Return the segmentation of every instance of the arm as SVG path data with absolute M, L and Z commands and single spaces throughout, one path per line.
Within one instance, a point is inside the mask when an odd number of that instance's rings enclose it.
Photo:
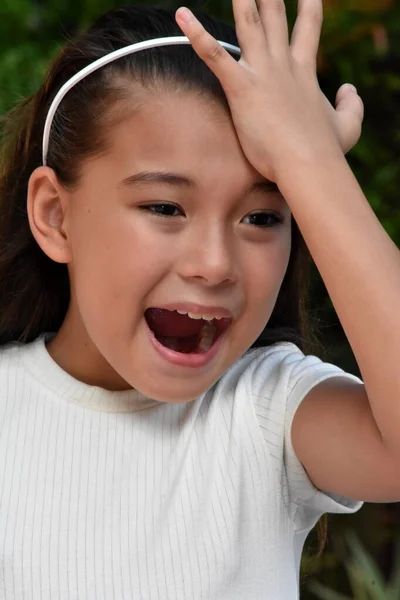
M 321 490 L 331 492 L 345 497 L 372 502 L 395 502 L 399 500 L 399 463 L 382 442 L 382 436 L 374 418 L 364 386 L 338 378 L 329 380 L 315 387 L 301 403 L 294 416 L 292 428 L 292 443 L 296 454 L 314 485 Z
M 295 415 L 292 431 L 294 449 L 316 487 L 363 500 L 400 500 L 400 297 L 400 254 L 373 214 L 343 155 L 358 140 L 364 108 L 358 95 L 343 86 L 338 93 L 336 111 L 328 103 L 319 88 L 316 76 L 316 58 L 322 19 L 322 0 L 299 0 L 299 13 L 289 46 L 284 0 L 232 0 L 236 27 L 243 55 L 238 63 L 208 34 L 194 17 L 183 20 L 183 11 L 177 11 L 178 23 L 196 51 L 220 80 L 228 99 L 232 117 L 244 154 L 258 172 L 277 183 L 295 217 L 328 290 L 359 365 L 366 387 L 336 380 L 322 383 L 307 396 Z
M 377 220 L 344 158 L 327 162 L 316 161 L 292 166 L 290 180 L 281 181 L 281 190 L 289 203 L 329 293 L 356 358 L 366 387 L 338 380 L 329 380 L 319 385 L 304 399 L 294 418 L 292 432 L 295 451 L 316 487 L 341 494 L 372 501 L 397 501 L 400 497 L 400 253 Z

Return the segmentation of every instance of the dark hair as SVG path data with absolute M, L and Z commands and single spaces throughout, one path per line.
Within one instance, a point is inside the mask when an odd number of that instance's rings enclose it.
M 87 32 L 66 44 L 54 61 L 43 84 L 36 93 L 21 103 L 2 119 L 2 140 L 0 170 L 0 345 L 15 340 L 29 342 L 45 331 L 58 331 L 65 317 L 70 295 L 67 266 L 53 261 L 40 249 L 31 232 L 27 216 L 26 203 L 28 182 L 33 170 L 42 164 L 42 141 L 44 122 L 51 103 L 58 90 L 74 74 L 97 59 L 117 49 L 139 41 L 182 34 L 175 20 L 174 11 L 141 6 L 126 6 L 109 11 L 98 19 Z M 189 46 L 173 46 L 150 49 L 115 61 L 87 77 L 69 92 L 58 107 L 52 126 L 47 163 L 55 172 L 63 185 L 71 187 L 78 185 L 83 161 L 107 149 L 107 127 L 127 113 L 116 108 L 131 96 L 131 81 L 146 88 L 154 87 L 164 82 L 207 95 L 228 106 L 220 82 Z M 308 254 L 297 227 L 293 222 L 293 247 L 289 267 L 275 308 L 267 328 L 253 346 L 263 346 L 284 340 L 293 341 L 307 351 L 309 336 L 305 306 Z M 238 46 L 234 28 L 202 13 L 196 14 L 212 36 Z
M 65 317 L 70 299 L 67 265 L 54 262 L 40 249 L 31 232 L 27 215 L 26 203 L 28 182 L 33 171 L 42 164 L 42 138 L 45 119 L 52 101 L 60 87 L 72 76 L 87 65 L 112 51 L 136 42 L 153 38 L 182 35 L 172 11 L 142 6 L 127 6 L 111 10 L 97 20 L 88 31 L 67 43 L 52 63 L 44 83 L 36 93 L 18 105 L 2 119 L 2 140 L 0 160 L 0 344 L 16 341 L 30 342 L 43 332 L 58 331 Z M 132 81 L 146 89 L 157 87 L 163 83 L 205 95 L 227 106 L 225 95 L 219 81 L 189 46 L 173 46 L 150 49 L 115 61 L 86 78 L 72 89 L 61 102 L 54 119 L 50 139 L 47 163 L 56 173 L 61 183 L 69 187 L 77 186 L 83 162 L 107 149 L 108 139 L 106 134 L 108 127 L 126 114 L 117 108 L 132 96 Z M 267 346 L 279 341 L 293 341 L 306 352 L 310 352 L 312 339 L 306 307 L 309 255 L 295 222 L 293 222 L 292 249 L 289 265 L 275 308 L 267 327 L 254 346 Z M 238 46 L 234 28 L 198 11 L 195 15 L 215 38 Z

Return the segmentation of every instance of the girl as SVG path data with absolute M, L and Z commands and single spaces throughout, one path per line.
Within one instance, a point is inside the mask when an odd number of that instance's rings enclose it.
M 183 7 L 176 12 L 132 6 L 110 11 L 60 52 L 40 90 L 12 113 L 6 122 L 1 184 L 0 369 L 0 595 L 2 599 L 145 599 L 292 600 L 298 597 L 298 574 L 301 550 L 307 534 L 324 512 L 354 513 L 365 501 L 382 502 L 400 500 L 400 372 L 397 364 L 400 351 L 400 262 L 398 252 L 376 219 L 343 156 L 359 138 L 364 108 L 351 85 L 340 88 L 335 111 L 328 103 L 316 83 L 316 58 L 321 22 L 321 0 L 300 0 L 298 19 L 289 45 L 283 0 L 233 0 L 236 31 L 202 14 L 199 21 Z M 304 250 L 297 226 L 319 268 L 359 364 L 365 383 L 301 350 Z M 111 53 L 130 46 L 121 59 Z

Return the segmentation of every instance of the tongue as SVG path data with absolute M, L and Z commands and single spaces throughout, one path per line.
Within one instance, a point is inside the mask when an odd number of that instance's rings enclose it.
M 156 308 L 151 308 L 146 311 L 145 315 L 149 326 L 155 335 L 165 337 L 183 337 L 181 338 L 197 336 L 205 322 L 201 319 L 196 320 L 191 318 L 187 315 L 182 315 L 174 311 Z
M 190 353 L 195 351 L 198 346 L 197 336 L 183 337 L 177 337 L 157 336 L 158 341 L 166 347 L 171 349 L 177 352 L 184 353 Z

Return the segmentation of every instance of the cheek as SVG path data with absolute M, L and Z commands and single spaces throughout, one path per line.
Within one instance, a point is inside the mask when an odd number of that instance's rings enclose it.
M 274 302 L 281 286 L 288 266 L 291 248 L 290 237 L 287 235 L 283 235 L 264 249 L 258 256 L 254 256 L 250 262 L 248 270 L 249 275 L 248 280 L 248 287 L 251 288 L 251 294 L 257 304 L 260 303 L 265 306 L 270 301 Z
M 246 325 L 248 332 L 252 339 L 252 342 L 257 338 L 265 327 L 273 311 L 289 262 L 291 245 L 290 242 L 290 235 L 284 235 L 283 237 L 265 248 L 263 252 L 253 256 L 247 268 L 246 286 L 247 294 L 247 321 Z
M 113 215 L 108 217 L 100 212 L 91 211 L 83 217 L 77 217 L 73 227 L 71 238 L 73 261 L 70 266 L 72 286 L 84 317 L 91 313 L 96 314 L 98 319 L 107 315 L 107 321 L 115 323 L 134 316 L 136 310 L 141 310 L 144 298 L 162 277 L 168 268 L 169 260 L 167 248 L 156 242 L 150 231 L 138 219 L 130 218 L 126 211 L 114 211 Z

